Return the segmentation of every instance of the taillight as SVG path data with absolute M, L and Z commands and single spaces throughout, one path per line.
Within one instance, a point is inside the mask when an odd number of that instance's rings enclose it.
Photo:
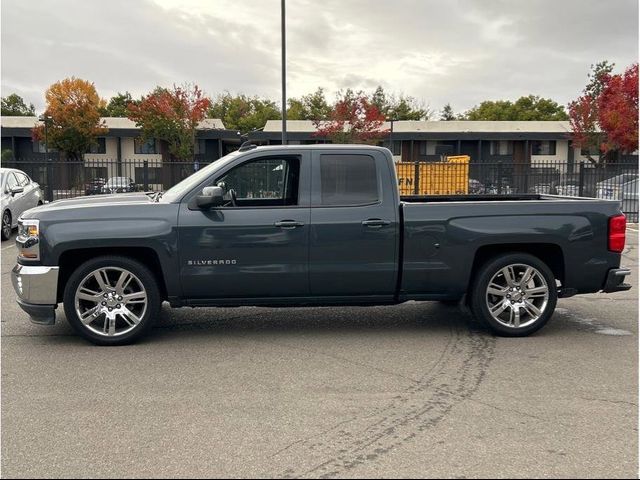
M 625 245 L 626 225 L 626 219 L 625 215 L 617 215 L 619 216 L 610 217 L 609 220 L 608 243 L 608 247 L 610 251 L 621 253 L 623 250 Z

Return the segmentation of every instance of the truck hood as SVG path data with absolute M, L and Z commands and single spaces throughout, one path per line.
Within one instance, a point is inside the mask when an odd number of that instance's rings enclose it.
M 37 218 L 44 214 L 52 212 L 70 209 L 89 209 L 95 207 L 119 207 L 144 203 L 153 203 L 149 196 L 141 192 L 127 193 L 105 195 L 100 195 L 76 197 L 68 199 L 57 200 L 29 210 L 22 215 L 22 218 Z

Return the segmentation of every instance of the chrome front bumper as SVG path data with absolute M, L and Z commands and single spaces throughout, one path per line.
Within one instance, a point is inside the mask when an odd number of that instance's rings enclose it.
M 17 302 L 22 309 L 30 315 L 31 319 L 34 323 L 51 325 L 55 323 L 55 309 L 57 305 L 57 285 L 58 281 L 59 267 L 39 266 L 27 266 L 18 264 L 13 268 L 11 277 L 13 286 L 18 298 Z

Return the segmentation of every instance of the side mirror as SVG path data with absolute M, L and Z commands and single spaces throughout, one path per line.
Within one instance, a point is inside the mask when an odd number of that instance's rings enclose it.
M 225 201 L 223 197 L 223 188 L 216 186 L 211 186 L 203 188 L 202 194 L 196 197 L 196 204 L 198 208 L 206 208 L 224 205 Z
M 20 186 L 16 186 L 11 189 L 11 194 L 12 196 L 18 194 L 18 193 L 22 193 L 24 190 L 24 188 Z

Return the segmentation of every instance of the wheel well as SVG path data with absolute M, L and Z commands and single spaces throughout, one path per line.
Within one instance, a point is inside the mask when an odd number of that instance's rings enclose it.
M 545 263 L 552 271 L 556 279 L 563 283 L 565 273 L 564 256 L 561 247 L 555 244 L 502 244 L 482 246 L 476 252 L 469 281 L 469 288 L 473 284 L 473 280 L 482 265 L 492 258 L 509 253 L 526 253 L 535 256 Z
M 59 272 L 57 290 L 57 302 L 63 301 L 64 289 L 68 280 L 74 271 L 82 264 L 88 260 L 105 255 L 117 255 L 130 258 L 139 261 L 149 268 L 157 280 L 161 295 L 163 299 L 167 299 L 167 292 L 160 262 L 156 253 L 152 248 L 138 247 L 108 247 L 104 248 L 94 248 L 69 250 L 62 253 L 59 259 Z

